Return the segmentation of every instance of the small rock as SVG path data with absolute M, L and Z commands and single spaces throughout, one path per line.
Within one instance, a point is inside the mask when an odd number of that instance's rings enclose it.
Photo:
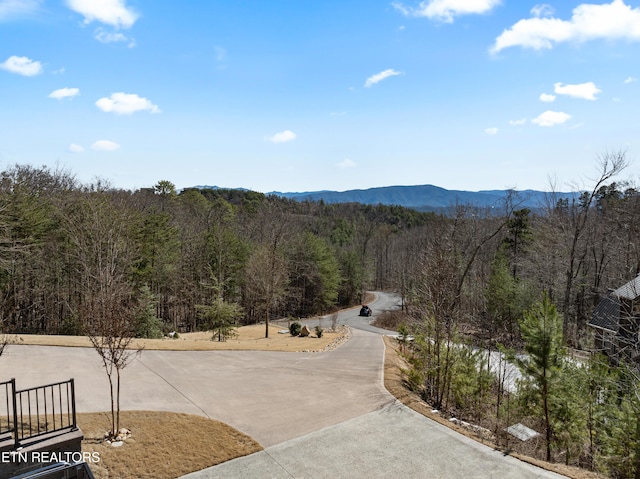
M 299 336 L 302 337 L 308 337 L 310 333 L 310 330 L 308 326 L 307 325 L 303 325 L 300 331 Z
M 112 448 L 113 447 L 120 447 L 125 443 L 122 441 L 115 441 L 111 443 Z

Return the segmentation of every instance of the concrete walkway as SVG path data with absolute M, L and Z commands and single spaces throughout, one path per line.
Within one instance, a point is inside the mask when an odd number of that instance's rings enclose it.
M 404 478 L 409 479 L 439 478 L 448 479 L 468 478 L 483 479 L 550 479 L 563 477 L 517 460 L 480 444 L 416 413 L 396 402 L 379 410 L 268 448 L 263 451 L 184 476 L 180 479 L 244 478 L 249 479 L 261 478 L 280 479 L 302 478 L 319 479 L 329 478 L 368 479 Z
M 383 387 L 384 344 L 380 335 L 370 330 L 357 315 L 357 309 L 341 313 L 340 323 L 353 324 L 352 339 L 336 350 L 325 353 L 291 353 L 236 351 L 181 352 L 175 351 L 145 351 L 123 371 L 121 405 L 123 410 L 162 410 L 196 414 L 220 420 L 249 435 L 265 447 L 264 451 L 186 476 L 190 478 L 225 477 L 265 478 L 380 477 L 425 478 L 560 477 L 500 454 L 423 417 L 398 403 Z M 106 411 L 110 408 L 107 379 L 94 349 L 11 345 L 0 360 L 0 378 L 15 377 L 19 389 L 75 378 L 78 412 Z M 375 311 L 390 301 L 384 294 L 372 307 Z

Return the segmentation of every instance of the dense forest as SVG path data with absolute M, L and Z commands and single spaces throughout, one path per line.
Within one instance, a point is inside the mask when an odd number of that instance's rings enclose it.
M 576 189 L 576 200 L 558 199 L 551 191 L 537 210 L 519 207 L 523 200 L 515 190 L 499 208 L 480 208 L 457 203 L 437 215 L 394 206 L 300 202 L 250 191 L 207 189 L 176 190 L 170 180 L 161 180 L 153 187 L 132 191 L 118 189 L 103 181 L 82 185 L 67 171 L 17 165 L 0 172 L 0 323 L 3 333 L 81 334 L 98 316 L 127 317 L 135 336 L 157 337 L 170 331 L 217 330 L 229 323 L 250 324 L 275 318 L 304 317 L 359 303 L 367 290 L 394 290 L 403 297 L 404 331 L 415 335 L 408 382 L 437 408 L 455 411 L 462 417 L 485 425 L 497 434 L 516 419 L 544 432 L 535 452 L 546 459 L 580 465 L 618 477 L 632 477 L 640 468 L 640 403 L 634 367 L 610 366 L 593 354 L 589 365 L 578 369 L 562 359 L 569 350 L 593 351 L 593 332 L 586 326 L 592 311 L 609 288 L 616 288 L 640 274 L 640 193 L 631 185 L 616 180 L 629 163 L 623 151 L 601 155 L 589 184 Z M 504 351 L 531 381 L 517 394 L 483 372 L 483 359 L 472 346 Z M 524 350 L 533 359 L 543 350 L 543 369 L 515 355 Z
M 640 226 L 640 201 L 634 188 L 609 181 L 625 161 L 623 155 L 605 159 L 592 191 L 583 191 L 578 201 L 556 200 L 550 192 L 547 204 L 534 211 L 519 206 L 516 192 L 501 207 L 480 209 L 460 203 L 439 214 L 423 213 L 401 207 L 295 201 L 242 190 L 188 189 L 178 192 L 170 181 L 160 180 L 154 187 L 131 191 L 114 188 L 107 183 L 79 184 L 70 172 L 16 165 L 0 173 L 0 219 L 2 246 L 0 251 L 1 321 L 4 332 L 59 334 L 80 329 L 85 310 L 101 291 L 110 289 L 128 309 L 160 319 L 162 329 L 195 330 L 208 327 L 200 307 L 222 302 L 240 306 L 239 320 L 246 325 L 270 317 L 304 317 L 360 302 L 364 290 L 394 290 L 402 294 L 407 309 L 420 302 L 427 280 L 434 304 L 461 330 L 480 341 L 507 344 L 518 340 L 517 319 L 545 290 L 564 316 L 564 336 L 571 347 L 588 347 L 589 336 L 586 323 L 594 306 L 609 287 L 614 289 L 640 273 L 640 245 L 636 240 Z
M 69 172 L 17 165 L 0 173 L 0 221 L 2 240 L 0 281 L 2 296 L 0 307 L 3 332 L 15 333 L 77 334 L 103 303 L 111 301 L 110 308 L 136 316 L 142 336 L 169 330 L 186 331 L 210 328 L 210 306 L 234 305 L 234 319 L 245 324 L 261 321 L 268 317 L 303 317 L 359 302 L 365 288 L 392 288 L 392 243 L 407 232 L 435 223 L 436 216 L 396 207 L 302 203 L 252 192 L 234 190 L 188 189 L 177 193 L 171 181 L 161 180 L 152 188 L 129 191 L 119 190 L 101 181 L 89 185 L 79 184 Z

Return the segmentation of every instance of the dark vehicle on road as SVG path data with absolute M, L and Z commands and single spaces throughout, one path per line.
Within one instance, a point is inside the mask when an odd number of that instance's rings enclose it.
M 366 305 L 362 305 L 361 310 L 360 308 L 359 316 L 361 316 L 368 317 L 372 315 L 372 310 Z

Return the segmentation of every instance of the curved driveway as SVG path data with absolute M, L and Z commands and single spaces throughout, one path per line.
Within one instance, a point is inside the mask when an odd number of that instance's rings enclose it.
M 338 349 L 325 353 L 300 353 L 229 351 L 188 352 L 168 351 L 145 351 L 124 370 L 121 404 L 123 410 L 164 410 L 202 415 L 222 421 L 251 436 L 265 447 L 264 451 L 186 476 L 192 479 L 212 477 L 244 477 L 249 478 L 392 477 L 511 477 L 515 478 L 560 477 L 498 453 L 426 419 L 398 403 L 383 387 L 384 344 L 378 330 L 369 326 L 366 318 L 359 318 L 355 309 L 340 313 L 339 322 L 352 326 L 352 338 Z M 104 411 L 110 408 L 107 380 L 94 349 L 12 345 L 0 360 L 1 376 L 15 377 L 20 389 L 75 377 L 77 408 L 79 412 Z M 380 294 L 372 306 L 374 313 L 394 307 L 394 297 Z

